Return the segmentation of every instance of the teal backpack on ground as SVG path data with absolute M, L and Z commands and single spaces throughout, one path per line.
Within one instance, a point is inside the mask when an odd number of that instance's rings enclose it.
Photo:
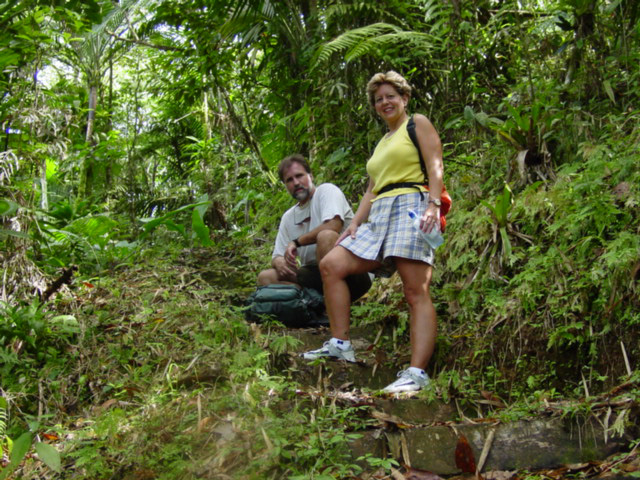
M 247 321 L 254 323 L 261 323 L 270 318 L 278 321 L 290 328 L 296 328 L 326 325 L 326 317 L 324 317 L 324 298 L 318 291 L 308 288 L 303 288 L 293 285 L 272 284 L 265 286 L 258 287 L 256 291 L 249 296 L 245 303 L 245 317 Z

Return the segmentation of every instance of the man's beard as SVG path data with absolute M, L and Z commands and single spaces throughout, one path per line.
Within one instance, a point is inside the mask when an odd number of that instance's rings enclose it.
M 309 197 L 310 193 L 310 189 L 309 189 L 302 187 L 292 193 L 293 197 L 300 202 L 305 202 Z

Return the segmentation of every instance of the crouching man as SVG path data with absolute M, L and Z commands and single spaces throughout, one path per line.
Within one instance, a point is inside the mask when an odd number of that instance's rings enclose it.
M 322 280 L 317 264 L 334 246 L 340 234 L 347 228 L 354 214 L 342 191 L 336 186 L 330 183 L 325 183 L 316 187 L 308 164 L 302 155 L 294 154 L 283 159 L 278 168 L 279 177 L 297 203 L 286 211 L 282 216 L 272 256 L 271 268 L 259 273 L 257 283 L 261 286 L 277 283 L 291 283 L 323 292 Z M 362 296 L 371 286 L 370 276 L 365 273 L 346 278 L 352 301 Z

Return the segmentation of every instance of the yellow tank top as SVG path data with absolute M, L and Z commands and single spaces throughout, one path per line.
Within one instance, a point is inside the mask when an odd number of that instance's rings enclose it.
M 390 136 L 385 136 L 380 140 L 366 166 L 367 172 L 375 184 L 373 192 L 375 195 L 385 186 L 392 183 L 415 182 L 423 183 L 424 179 L 417 150 L 410 138 L 406 128 L 409 118 Z M 415 188 L 402 188 L 386 192 L 376 197 L 374 201 L 380 198 L 418 192 Z

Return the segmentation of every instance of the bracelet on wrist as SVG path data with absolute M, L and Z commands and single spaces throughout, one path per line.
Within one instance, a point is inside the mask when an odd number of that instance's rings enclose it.
M 298 248 L 302 246 L 299 240 L 299 238 L 295 238 L 294 240 L 293 238 L 293 242 Z

